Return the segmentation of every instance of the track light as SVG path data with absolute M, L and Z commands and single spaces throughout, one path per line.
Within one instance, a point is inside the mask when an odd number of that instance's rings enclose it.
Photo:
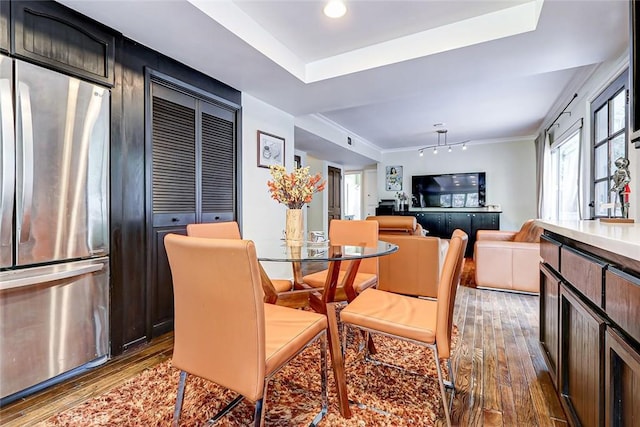
M 433 154 L 438 154 L 438 147 L 447 147 L 447 152 L 453 152 L 452 147 L 462 145 L 462 151 L 467 149 L 466 143 L 470 141 L 469 140 L 453 143 L 448 143 L 447 138 L 447 129 L 438 129 L 436 131 L 438 135 L 437 144 L 424 147 L 418 149 L 421 158 L 424 154 L 424 150 L 433 148 Z M 445 141 L 441 142 L 441 135 L 444 135 L 443 140 Z

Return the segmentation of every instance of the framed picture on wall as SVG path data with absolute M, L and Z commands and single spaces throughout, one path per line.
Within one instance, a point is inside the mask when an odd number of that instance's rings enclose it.
M 268 168 L 273 165 L 277 165 L 284 166 L 284 159 L 285 139 L 281 137 L 258 130 L 257 135 L 257 149 L 258 147 L 257 159 L 258 167 Z
M 401 191 L 403 188 L 403 166 L 387 166 L 386 168 L 385 187 L 387 191 Z

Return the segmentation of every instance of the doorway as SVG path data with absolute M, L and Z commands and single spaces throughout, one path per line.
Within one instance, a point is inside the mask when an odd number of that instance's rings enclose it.
M 341 197 L 342 179 L 342 170 L 328 165 L 327 184 L 328 206 L 327 217 L 329 222 L 333 219 L 341 219 L 342 217 Z
M 358 220 L 363 219 L 362 215 L 363 185 L 363 173 L 360 171 L 355 171 L 353 172 L 345 172 L 345 219 Z

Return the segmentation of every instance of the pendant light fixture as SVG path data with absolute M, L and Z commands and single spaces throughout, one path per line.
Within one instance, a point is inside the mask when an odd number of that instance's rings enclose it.
M 436 131 L 438 135 L 437 140 L 437 144 L 423 147 L 418 150 L 421 157 L 424 155 L 424 150 L 429 149 L 433 149 L 433 154 L 438 154 L 438 147 L 446 147 L 448 152 L 453 152 L 452 147 L 460 145 L 462 146 L 462 151 L 467 149 L 466 145 L 469 140 L 453 143 L 449 143 L 447 140 L 447 129 L 437 129 Z M 442 137 L 443 141 L 441 141 L 441 135 Z

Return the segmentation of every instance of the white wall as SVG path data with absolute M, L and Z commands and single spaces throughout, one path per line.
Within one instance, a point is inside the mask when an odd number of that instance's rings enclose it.
M 307 206 L 307 216 L 306 229 L 316 231 L 324 231 L 326 235 L 328 229 L 326 215 L 327 210 L 326 207 L 328 203 L 327 200 L 327 190 L 314 194 L 312 201 Z M 327 171 L 326 162 L 317 159 L 311 156 L 307 155 L 307 161 L 306 165 L 310 167 L 310 174 L 320 173 L 325 180 L 327 176 Z
M 259 130 L 285 138 L 285 167 L 289 170 L 293 169 L 294 143 L 294 120 L 293 116 L 267 104 L 243 92 L 242 97 L 242 142 L 241 146 L 242 166 L 242 202 L 240 215 L 241 231 L 244 238 L 251 239 L 265 238 L 278 239 L 282 237 L 285 226 L 286 206 L 271 199 L 266 182 L 271 179 L 269 169 L 257 167 L 257 131 Z M 272 278 L 292 278 L 291 263 L 263 263 L 265 270 Z
M 385 166 L 403 166 L 403 191 L 410 196 L 411 190 L 411 176 L 416 175 L 471 172 L 486 172 L 486 205 L 501 205 L 500 228 L 504 230 L 518 230 L 525 220 L 536 217 L 536 189 L 535 154 L 533 140 L 521 141 L 479 144 L 467 144 L 467 150 L 462 151 L 460 147 L 454 147 L 451 153 L 441 150 L 435 155 L 427 149 L 421 158 L 417 150 L 383 153 L 383 163 L 378 165 L 378 198 L 383 199 L 394 199 L 396 191 L 385 191 Z

